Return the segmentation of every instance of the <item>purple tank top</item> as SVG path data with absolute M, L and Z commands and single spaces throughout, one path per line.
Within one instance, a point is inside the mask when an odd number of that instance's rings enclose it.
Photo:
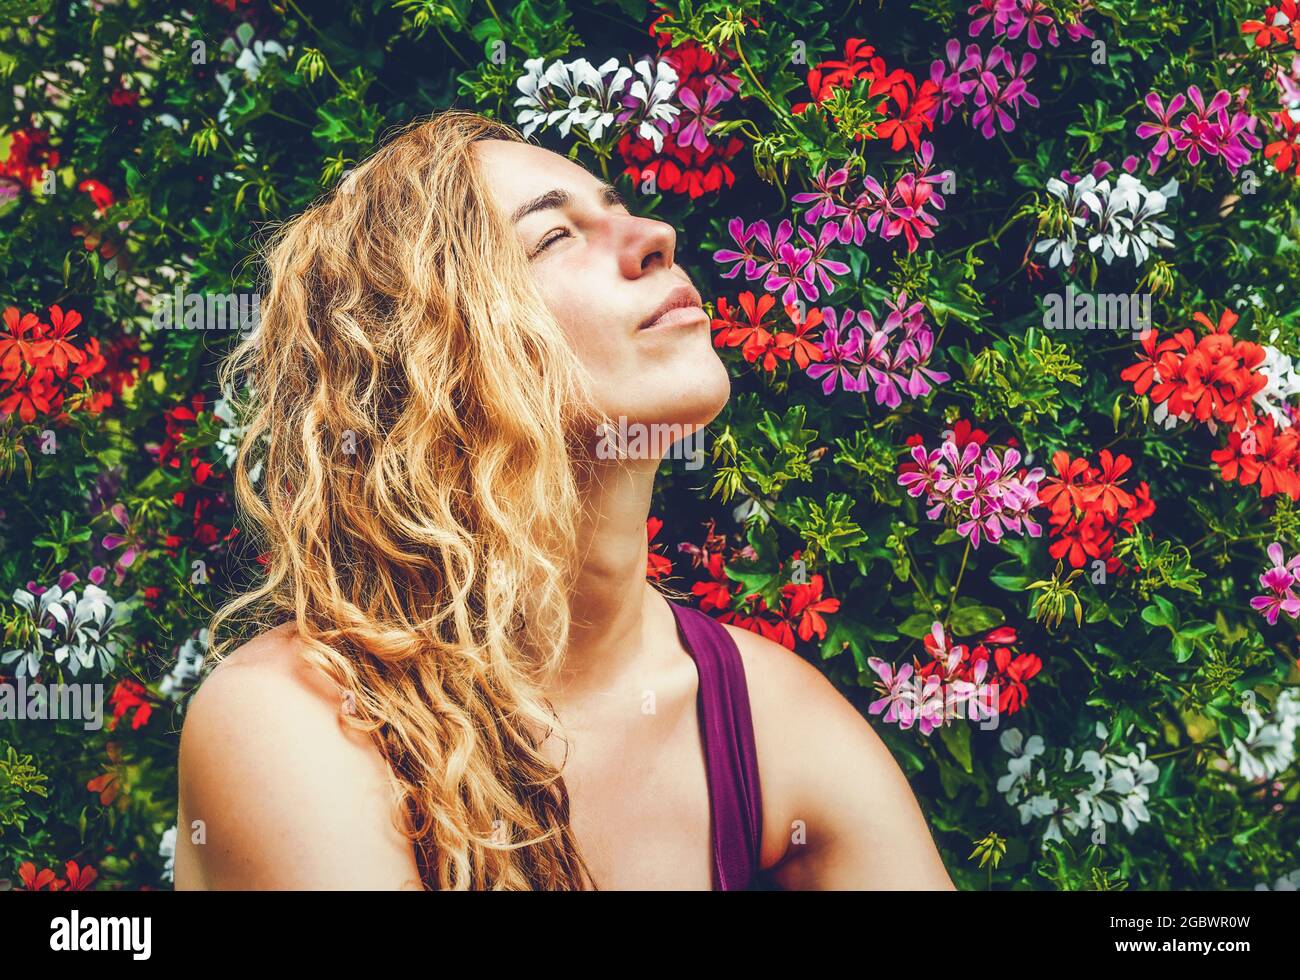
M 715 890 L 749 890 L 759 868 L 762 820 L 761 796 L 754 734 L 746 680 L 741 656 L 733 638 L 721 624 L 701 611 L 669 600 L 685 647 L 694 660 L 699 675 L 698 712 L 705 753 L 712 822 Z

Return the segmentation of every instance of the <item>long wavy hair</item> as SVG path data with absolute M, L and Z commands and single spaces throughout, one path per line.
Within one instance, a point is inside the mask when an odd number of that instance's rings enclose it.
M 211 627 L 214 661 L 235 644 L 235 624 L 261 629 L 292 620 L 307 659 L 340 686 L 349 724 L 372 735 L 394 775 L 402 831 L 412 842 L 424 887 L 442 889 L 576 889 L 594 885 L 570 827 L 568 795 L 560 772 L 539 750 L 546 737 L 563 728 L 542 691 L 567 648 L 584 453 L 578 439 L 604 421 L 591 402 L 590 381 L 536 288 L 523 249 L 493 201 L 471 151 L 480 139 L 524 140 L 516 129 L 474 113 L 454 109 L 405 127 L 310 208 L 278 228 L 267 242 L 260 322 L 222 364 L 221 381 L 245 427 L 234 471 L 241 524 L 263 555 L 265 579 L 215 612 Z

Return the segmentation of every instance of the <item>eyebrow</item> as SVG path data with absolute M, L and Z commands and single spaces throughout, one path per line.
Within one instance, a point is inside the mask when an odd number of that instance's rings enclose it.
M 562 207 L 570 203 L 573 196 L 567 191 L 556 188 L 544 193 L 520 205 L 511 215 L 511 222 L 516 223 L 536 211 Z M 601 180 L 600 189 L 602 203 L 609 205 L 616 204 L 626 206 L 622 196 L 612 184 Z

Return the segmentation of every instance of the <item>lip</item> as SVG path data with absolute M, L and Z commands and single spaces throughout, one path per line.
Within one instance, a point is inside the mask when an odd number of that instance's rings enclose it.
M 688 284 L 682 284 L 673 288 L 662 303 L 639 325 L 638 330 L 655 329 L 679 325 L 695 321 L 701 317 L 707 318 L 707 314 L 703 309 L 701 296 L 694 287 Z

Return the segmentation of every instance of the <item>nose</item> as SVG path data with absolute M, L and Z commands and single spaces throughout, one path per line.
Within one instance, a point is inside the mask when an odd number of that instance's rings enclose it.
M 638 278 L 658 268 L 672 268 L 675 257 L 676 232 L 671 224 L 655 219 L 632 216 L 626 232 L 627 236 L 620 251 L 620 265 L 623 275 L 630 279 Z

